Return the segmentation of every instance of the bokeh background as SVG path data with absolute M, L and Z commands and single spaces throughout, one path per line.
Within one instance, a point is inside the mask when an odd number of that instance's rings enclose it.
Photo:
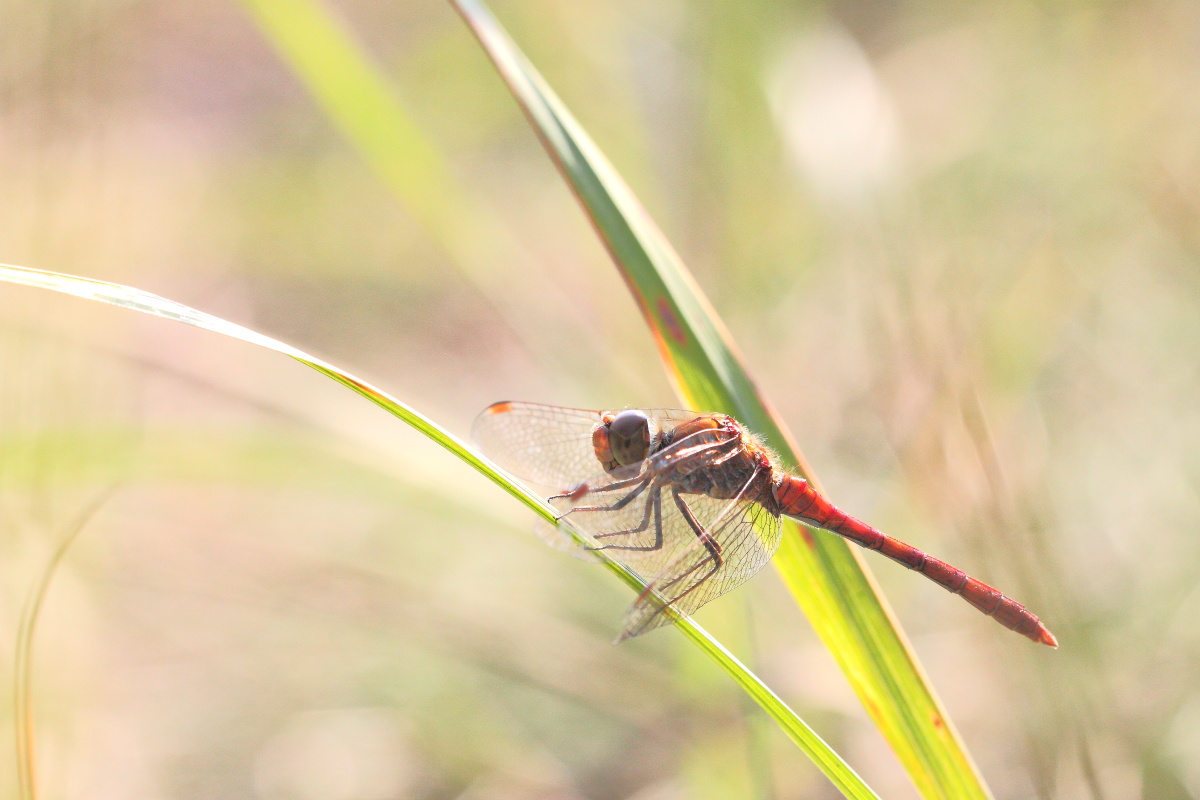
M 657 218 L 731 328 L 757 378 L 839 506 L 996 584 L 1037 611 L 1062 641 L 1058 652 L 1032 646 L 890 561 L 868 559 L 997 798 L 1198 798 L 1200 793 L 1200 6 L 1186 0 L 969 4 L 505 0 L 495 10 Z M 833 789 L 715 668 L 670 630 L 611 647 L 629 592 L 602 570 L 544 549 L 528 531 L 530 515 L 487 481 L 358 397 L 286 359 L 203 332 L 29 289 L 0 287 L 0 679 L 10 686 L 18 620 L 59 544 L 76 533 L 42 604 L 31 678 L 43 798 L 266 798 L 272 800 L 834 797 Z M 423 140 L 396 148 L 418 188 L 401 200 L 327 119 L 237 1 L 0 2 L 0 261 L 126 282 L 245 324 L 352 369 L 463 435 L 486 403 L 515 398 L 589 407 L 675 404 L 637 310 L 577 207 L 465 27 L 443 2 L 343 0 L 330 4 L 387 77 Z M 917 794 L 771 571 L 699 614 L 888 799 Z M 13 705 L 0 709 L 0 751 L 13 753 Z M 15 793 L 15 770 L 0 769 L 0 792 Z

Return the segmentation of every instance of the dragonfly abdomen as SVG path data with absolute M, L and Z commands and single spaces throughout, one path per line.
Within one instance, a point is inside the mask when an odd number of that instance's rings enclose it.
M 774 494 L 781 507 L 781 513 L 838 534 L 922 574 L 949 591 L 960 595 L 978 610 L 995 619 L 1004 626 L 1037 642 L 1057 647 L 1057 640 L 1031 611 L 991 586 L 971 577 L 961 570 L 904 542 L 889 536 L 837 509 L 811 487 L 806 480 L 785 473 L 774 489 Z

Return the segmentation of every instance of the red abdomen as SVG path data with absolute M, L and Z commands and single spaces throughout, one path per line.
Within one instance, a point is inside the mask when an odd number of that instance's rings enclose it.
M 980 611 L 994 618 L 1003 625 L 1037 642 L 1057 647 L 1057 641 L 1032 612 L 994 588 L 969 576 L 955 567 L 884 533 L 840 511 L 814 490 L 805 479 L 785 474 L 773 490 L 775 499 L 780 504 L 780 513 L 847 538 L 868 549 L 875 550 L 932 580 L 952 592 L 960 595 Z

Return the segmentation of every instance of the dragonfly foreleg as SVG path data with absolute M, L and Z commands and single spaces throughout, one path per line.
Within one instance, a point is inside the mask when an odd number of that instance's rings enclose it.
M 645 476 L 640 475 L 626 480 L 614 482 L 594 489 L 588 486 L 586 483 L 580 484 L 567 491 L 546 497 L 548 501 L 552 501 L 567 498 L 579 497 L 588 493 L 602 493 L 622 489 L 646 479 Z
M 615 489 L 626 488 L 634 483 L 638 484 L 634 489 L 610 505 L 604 506 L 595 505 L 591 506 L 577 506 L 567 511 L 563 516 L 578 512 L 609 511 L 616 511 L 623 508 L 639 496 L 653 483 L 650 475 L 642 475 L 635 478 L 615 483 L 597 490 L 589 490 L 589 492 L 610 491 Z M 571 495 L 567 494 L 557 497 L 566 497 Z
M 609 507 L 594 506 L 574 507 L 558 515 L 556 519 L 560 520 L 576 510 L 609 510 L 621 507 L 637 496 L 639 492 L 645 488 L 645 483 L 651 479 L 648 475 L 639 475 L 632 478 L 616 482 L 594 489 L 590 488 L 586 483 L 579 485 L 568 491 L 546 497 L 548 502 L 552 504 L 557 500 L 567 499 L 573 502 L 586 494 L 595 494 L 623 489 L 638 483 L 643 484 L 635 492 L 619 501 L 617 505 Z

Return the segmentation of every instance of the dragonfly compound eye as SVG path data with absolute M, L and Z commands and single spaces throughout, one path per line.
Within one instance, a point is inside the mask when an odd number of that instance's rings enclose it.
M 609 441 L 613 457 L 620 465 L 625 466 L 644 460 L 649 455 L 650 445 L 650 435 L 649 420 L 646 414 L 639 410 L 631 409 L 620 412 L 612 421 L 609 431 Z

